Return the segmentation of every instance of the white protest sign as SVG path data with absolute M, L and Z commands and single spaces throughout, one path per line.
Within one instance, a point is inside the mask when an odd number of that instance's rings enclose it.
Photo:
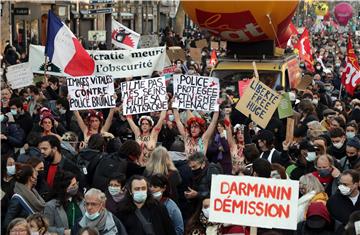
M 11 86 L 12 89 L 16 89 L 25 87 L 33 84 L 33 73 L 32 73 L 30 64 L 28 62 L 9 66 L 7 69 L 6 77 L 8 82 Z
M 141 49 L 142 48 L 146 48 L 157 47 L 159 46 L 159 42 L 158 37 L 157 35 L 141 35 L 139 43 Z
M 106 41 L 106 31 L 98 31 L 92 30 L 94 31 L 88 31 L 88 41 L 102 42 Z
M 157 77 L 159 78 L 154 78 L 139 80 L 125 82 L 121 83 L 121 88 L 123 103 L 123 114 L 126 115 L 145 113 L 156 111 L 168 110 L 167 91 L 166 93 L 165 77 Z
M 114 96 L 114 85 L 112 77 L 109 75 L 99 75 L 97 76 L 75 77 L 67 77 L 67 85 L 70 98 L 69 102 L 70 106 L 70 110 L 98 109 L 116 107 L 116 100 Z
M 187 109 L 205 111 L 219 111 L 219 106 L 218 102 L 220 89 L 219 79 L 218 78 L 199 76 L 177 74 L 173 76 L 174 86 L 174 95 L 175 99 L 173 105 L 173 107 L 181 109 Z
M 164 63 L 166 56 L 166 52 L 165 47 L 157 47 L 155 48 L 151 48 L 127 50 L 86 50 L 95 61 L 95 75 L 102 75 L 107 74 L 112 75 L 113 78 L 118 78 L 138 76 L 150 76 L 155 71 L 163 71 Z M 30 45 L 30 51 L 29 60 L 33 72 L 43 74 L 44 72 L 44 64 L 45 58 L 44 53 L 45 47 Z M 50 74 L 60 76 L 66 76 L 57 67 L 57 71 L 46 72 Z
M 216 175 L 212 175 L 210 202 L 210 208 L 209 221 L 219 223 L 229 223 L 238 225 L 258 227 L 296 230 L 297 226 L 297 215 L 298 199 L 299 181 L 284 180 L 245 176 Z
M 45 47 L 40 45 L 36 45 L 30 44 L 29 51 L 29 62 L 33 73 L 44 74 L 45 68 L 45 57 L 44 53 L 45 51 Z M 47 71 L 46 73 L 50 75 L 61 76 L 68 76 L 67 74 L 63 73 L 62 73 L 61 69 L 54 64 L 50 63 L 49 63 L 47 67 Z

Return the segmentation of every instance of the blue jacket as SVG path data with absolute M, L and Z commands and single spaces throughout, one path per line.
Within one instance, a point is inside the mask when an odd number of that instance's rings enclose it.
M 175 202 L 169 198 L 167 198 L 163 203 L 165 206 L 168 212 L 169 216 L 173 223 L 174 228 L 177 235 L 183 235 L 184 233 L 184 224 L 181 212 L 179 208 Z

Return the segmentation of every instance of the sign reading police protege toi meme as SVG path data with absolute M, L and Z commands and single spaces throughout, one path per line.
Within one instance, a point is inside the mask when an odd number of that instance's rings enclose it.
M 277 108 L 281 100 L 281 96 L 263 83 L 257 79 L 253 79 L 249 85 L 245 90 L 243 95 L 240 99 L 236 106 L 236 109 L 243 113 L 245 116 L 249 117 L 251 114 L 251 119 L 262 128 L 266 128 L 266 127 L 272 116 L 274 112 Z
M 114 85 L 113 80 L 111 75 L 99 75 L 97 76 L 73 77 L 67 77 L 67 85 L 70 99 L 69 100 L 70 110 L 98 109 L 116 107 L 116 100 L 114 96 Z
M 197 76 L 177 74 L 178 75 L 174 75 L 173 82 L 174 80 L 174 95 L 175 99 L 173 105 L 174 108 L 195 110 L 204 111 L 219 111 L 219 106 L 218 102 L 220 89 L 219 79 L 212 77 Z
M 296 230 L 297 226 L 298 192 L 299 190 L 299 181 L 271 179 L 257 177 L 243 176 L 217 175 L 212 175 L 210 202 L 209 221 L 219 223 L 228 223 L 245 226 L 268 228 L 274 228 Z

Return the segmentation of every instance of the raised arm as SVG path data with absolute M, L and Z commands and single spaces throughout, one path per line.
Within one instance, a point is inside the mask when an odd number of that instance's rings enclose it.
M 108 116 L 103 126 L 101 131 L 105 132 L 109 132 L 107 131 L 109 130 L 112 123 L 113 118 L 115 110 L 114 108 L 111 108 L 109 112 Z
M 163 110 L 160 115 L 159 119 L 157 123 L 153 128 L 151 134 L 152 135 L 158 135 L 162 127 L 164 121 L 166 117 L 167 110 Z
M 235 145 L 235 140 L 233 136 L 232 126 L 231 124 L 230 117 L 230 113 L 226 113 L 226 110 L 225 112 L 225 118 L 224 123 L 225 121 L 225 126 L 227 137 L 227 138 L 229 145 L 230 148 Z
M 139 128 L 135 123 L 133 120 L 133 119 L 132 115 L 127 115 L 126 118 L 129 124 L 131 129 L 134 132 L 136 139 L 139 135 L 140 137 L 141 132 Z
M 217 125 L 217 123 L 219 115 L 219 111 L 215 111 L 217 112 L 214 112 L 212 119 L 209 126 L 203 135 L 204 142 L 205 140 L 209 140 L 211 136 L 214 132 Z
M 83 133 L 85 133 L 89 130 L 88 129 L 81 116 L 79 112 L 79 111 L 75 110 L 77 111 L 74 111 L 74 114 L 76 118 L 78 124 Z
M 182 122 L 181 123 L 180 115 L 178 109 L 174 108 L 173 111 L 176 124 L 179 132 L 181 136 L 186 137 L 186 133 L 185 128 Z

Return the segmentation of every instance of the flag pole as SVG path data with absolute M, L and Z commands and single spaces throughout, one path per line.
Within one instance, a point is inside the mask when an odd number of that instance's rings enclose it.
M 47 84 L 47 76 L 46 76 L 48 64 L 48 58 L 46 54 L 45 56 L 44 71 L 44 79 Z
M 339 95 L 338 99 L 341 100 L 341 96 L 343 87 L 343 84 L 341 84 L 340 88 Z

